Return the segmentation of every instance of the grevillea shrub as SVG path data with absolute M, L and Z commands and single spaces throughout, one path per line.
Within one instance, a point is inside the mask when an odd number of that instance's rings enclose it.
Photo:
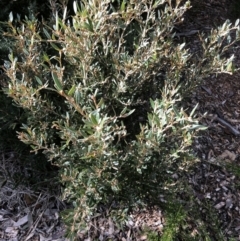
M 199 35 L 202 42 L 202 50 L 194 55 L 186 48 L 184 43 L 178 44 L 175 40 L 174 25 L 181 22 L 185 11 L 191 6 L 189 2 L 165 0 L 156 1 L 150 0 L 122 1 L 114 8 L 110 0 L 82 0 L 80 6 L 74 2 L 73 7 L 75 15 L 71 17 L 67 16 L 67 9 L 63 6 L 53 13 L 53 19 L 40 23 L 34 17 L 19 21 L 13 19 L 11 14 L 8 24 L 8 31 L 5 35 L 14 40 L 15 45 L 9 53 L 9 60 L 5 60 L 5 70 L 10 83 L 4 92 L 19 106 L 24 109 L 27 117 L 18 136 L 23 142 L 30 145 L 35 152 L 43 152 L 53 164 L 59 166 L 59 176 L 63 184 L 63 198 L 74 204 L 74 208 L 65 212 L 63 216 L 69 230 L 68 235 L 73 235 L 95 213 L 98 203 L 108 203 L 114 200 L 128 207 L 155 197 L 159 191 L 166 189 L 173 173 L 186 170 L 193 160 L 189 147 L 196 130 L 201 128 L 194 116 L 194 109 L 189 116 L 182 107 L 182 98 L 187 94 L 204 78 L 211 74 L 220 72 L 231 73 L 233 69 L 233 57 L 227 58 L 225 53 L 238 38 L 239 30 L 238 22 L 233 26 L 227 21 L 223 26 L 211 31 L 210 36 Z M 236 38 L 229 37 L 235 30 Z

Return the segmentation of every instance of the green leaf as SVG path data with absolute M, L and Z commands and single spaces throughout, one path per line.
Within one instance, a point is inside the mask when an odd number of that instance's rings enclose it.
M 197 110 L 198 104 L 198 102 L 195 107 L 193 109 L 190 114 L 190 117 L 192 117 L 195 112 L 196 108 Z
M 148 114 L 148 121 L 150 126 L 154 125 L 153 124 L 153 115 L 149 113 Z
M 125 12 L 125 3 L 126 5 L 125 1 L 123 1 L 120 8 L 121 12 Z
M 160 6 L 158 5 L 161 5 L 165 3 L 167 1 L 165 0 L 158 0 L 157 2 L 156 0 L 153 6 L 153 8 L 156 8 Z
M 101 108 L 102 106 L 103 108 L 104 103 L 104 99 L 102 97 L 97 105 Z
M 55 85 L 55 87 L 58 91 L 62 91 L 63 89 L 63 88 L 59 79 L 58 80 L 58 75 L 57 77 L 56 73 L 52 72 L 52 77 L 54 81 Z
M 189 127 L 190 126 L 186 126 L 182 129 L 189 129 L 190 131 L 195 130 L 205 130 L 209 128 L 206 126 L 201 125 L 197 124 L 194 124 L 192 125 Z
M 125 118 L 131 115 L 135 110 L 136 109 L 134 109 L 130 111 L 126 114 L 124 114 L 122 115 L 121 113 L 121 117 Z
M 221 30 L 224 31 L 226 28 L 228 22 L 226 20 L 222 26 Z
M 11 62 L 15 61 L 14 60 L 13 52 L 12 51 L 9 55 L 8 53 L 8 57 Z
M 43 53 L 43 57 L 42 55 L 44 61 L 49 62 L 50 60 L 47 54 L 45 53 Z
M 93 28 L 92 28 L 91 24 L 85 22 L 83 26 L 84 28 L 91 32 L 93 32 Z
M 92 22 L 90 18 L 86 18 L 88 19 L 89 26 L 89 30 L 92 32 L 94 32 L 93 26 Z
M 181 117 L 180 113 L 177 108 L 173 105 L 172 108 L 174 112 L 177 116 L 178 118 L 182 118 Z
M 79 103 L 80 103 L 81 97 L 81 92 L 77 90 L 78 91 L 75 91 L 74 97 L 76 102 Z
M 150 97 L 150 103 L 153 110 L 155 109 L 155 103 Z
M 38 76 L 35 76 L 36 81 L 40 84 L 38 85 L 43 85 L 42 81 L 41 80 Z
M 55 50 L 60 51 L 60 48 L 56 45 L 54 43 L 50 42 L 50 44 Z
M 90 114 L 90 116 L 91 120 L 94 125 L 98 125 L 98 120 L 96 119 L 99 119 L 95 117 L 98 117 L 93 114 Z
M 51 39 L 51 37 L 47 30 L 44 28 L 43 27 L 43 31 L 44 33 L 48 39 Z
M 72 96 L 75 92 L 76 88 L 76 84 L 75 86 L 74 84 L 68 92 L 68 96 Z
M 232 62 L 230 62 L 227 66 L 226 70 L 229 72 L 232 72 Z
M 102 20 L 100 18 L 99 20 L 95 27 L 95 30 L 98 30 L 101 24 L 102 24 Z
M 125 108 L 121 111 L 120 116 L 125 114 L 127 110 L 127 107 L 123 107 Z

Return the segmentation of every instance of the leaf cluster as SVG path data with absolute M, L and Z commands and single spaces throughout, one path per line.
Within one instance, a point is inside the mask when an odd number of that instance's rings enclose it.
M 189 116 L 181 106 L 182 98 L 186 95 L 205 77 L 214 72 L 232 73 L 233 69 L 233 57 L 226 58 L 224 54 L 239 38 L 239 27 L 238 22 L 233 26 L 227 21 L 221 28 L 212 31 L 210 36 L 199 35 L 202 41 L 202 50 L 199 55 L 191 53 L 184 43 L 179 44 L 175 42 L 174 24 L 181 22 L 184 12 L 191 7 L 189 2 L 182 4 L 178 0 L 173 7 L 171 0 L 151 0 L 123 1 L 116 9 L 109 0 L 83 0 L 79 6 L 75 1 L 73 7 L 75 12 L 72 22 L 68 22 L 67 7 L 63 6 L 61 11 L 54 12 L 55 21 L 44 24 L 33 18 L 18 22 L 17 26 L 13 21 L 8 21 L 9 31 L 4 35 L 15 40 L 15 45 L 9 54 L 9 59 L 5 61 L 5 71 L 10 80 L 9 85 L 3 90 L 20 107 L 24 109 L 27 117 L 18 136 L 20 140 L 31 146 L 34 152 L 42 151 L 52 163 L 60 167 L 60 177 L 64 186 L 63 197 L 74 204 L 74 208 L 65 213 L 64 219 L 68 226 L 70 235 L 75 233 L 93 214 L 100 202 L 107 203 L 111 200 L 118 200 L 130 206 L 153 198 L 159 192 L 168 188 L 170 176 L 175 172 L 183 172 L 194 161 L 189 149 L 195 131 L 202 128 L 194 116 L 194 109 Z M 234 39 L 228 38 L 234 30 L 237 34 Z

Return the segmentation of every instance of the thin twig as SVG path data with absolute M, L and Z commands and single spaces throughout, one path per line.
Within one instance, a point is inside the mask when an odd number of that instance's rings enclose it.
M 236 136 L 239 136 L 240 134 L 240 132 L 230 124 L 221 118 L 217 116 L 216 115 L 215 120 L 216 120 L 220 123 L 228 128 L 231 132 L 232 133 Z

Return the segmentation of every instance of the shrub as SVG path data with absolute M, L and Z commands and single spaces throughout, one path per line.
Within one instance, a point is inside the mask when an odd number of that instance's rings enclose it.
M 53 13 L 55 23 L 51 27 L 52 19 L 45 26 L 32 17 L 20 22 L 9 21 L 9 30 L 5 35 L 15 39 L 16 44 L 9 55 L 9 60 L 5 62 L 6 73 L 10 80 L 9 87 L 4 89 L 17 105 L 23 108 L 27 117 L 18 136 L 23 142 L 30 145 L 35 152 L 43 152 L 52 163 L 60 167 L 59 174 L 64 185 L 63 198 L 73 203 L 74 209 L 64 212 L 64 220 L 69 228 L 69 237 L 79 230 L 96 210 L 97 204 L 116 201 L 130 207 L 140 202 L 146 202 L 168 187 L 168 183 L 173 173 L 185 171 L 194 159 L 189 150 L 195 130 L 202 128 L 194 116 L 194 109 L 189 116 L 182 107 L 182 98 L 211 73 L 218 72 L 232 73 L 233 67 L 233 57 L 224 57 L 226 52 L 238 38 L 239 28 L 237 21 L 234 27 L 227 21 L 222 27 L 212 31 L 209 37 L 201 36 L 203 49 L 198 55 L 191 53 L 184 43 L 179 44 L 175 41 L 174 24 L 181 22 L 185 11 L 191 6 L 189 2 L 182 4 L 177 0 L 175 4 L 169 0 L 153 1 L 147 0 L 122 2 L 114 8 L 110 0 L 83 0 L 81 5 L 73 4 L 75 13 L 71 22 L 67 21 L 67 9 Z M 231 31 L 236 31 L 237 35 L 236 39 L 229 39 Z

